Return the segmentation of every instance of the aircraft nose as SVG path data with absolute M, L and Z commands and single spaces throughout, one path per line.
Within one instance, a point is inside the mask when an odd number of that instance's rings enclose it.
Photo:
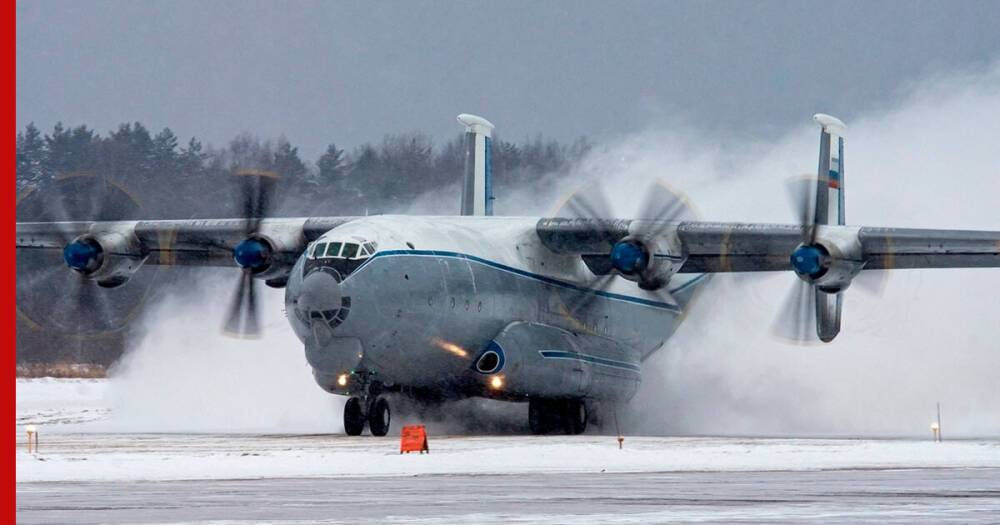
M 303 280 L 301 291 L 297 300 L 296 307 L 310 322 L 318 320 L 328 323 L 332 327 L 344 320 L 346 311 L 342 312 L 348 305 L 344 304 L 345 298 L 338 280 L 335 276 L 321 269 L 317 269 L 309 273 Z

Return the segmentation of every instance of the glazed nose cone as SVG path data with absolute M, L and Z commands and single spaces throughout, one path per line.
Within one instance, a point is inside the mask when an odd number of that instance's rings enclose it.
M 332 275 L 326 272 L 318 270 L 310 273 L 304 278 L 300 294 L 297 301 L 296 308 L 303 312 L 310 319 L 332 319 L 341 307 L 342 299 L 342 291 L 338 280 Z

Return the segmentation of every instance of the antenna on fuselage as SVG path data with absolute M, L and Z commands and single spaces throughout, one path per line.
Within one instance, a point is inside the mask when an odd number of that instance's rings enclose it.
M 484 118 L 474 115 L 464 113 L 457 116 L 457 120 L 466 127 L 465 132 L 465 156 L 464 175 L 461 210 L 461 216 L 493 216 L 492 165 L 492 132 L 494 125 Z

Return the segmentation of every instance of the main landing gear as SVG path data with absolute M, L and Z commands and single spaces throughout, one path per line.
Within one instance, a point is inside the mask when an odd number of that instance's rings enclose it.
M 363 432 L 366 421 L 372 435 L 381 437 L 386 435 L 390 429 L 391 413 L 388 400 L 380 395 L 382 389 L 380 384 L 376 382 L 370 382 L 362 390 L 367 393 L 360 397 L 351 397 L 347 402 L 344 409 L 344 426 L 346 434 L 352 436 L 358 436 Z
M 576 434 L 583 433 L 586 429 L 588 418 L 587 406 L 582 399 L 540 399 L 534 398 L 529 400 L 529 426 L 532 433 L 537 434 L 557 433 Z

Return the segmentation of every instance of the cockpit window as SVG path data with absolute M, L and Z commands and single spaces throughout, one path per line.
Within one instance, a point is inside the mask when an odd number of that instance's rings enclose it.
M 315 258 L 319 256 L 322 256 L 327 245 L 326 243 L 319 243 L 313 246 L 313 250 L 311 254 L 312 258 Z
M 346 243 L 343 250 L 342 257 L 345 258 L 354 258 L 357 254 L 359 246 L 354 243 Z
M 325 254 L 326 257 L 337 257 L 341 249 L 342 243 L 338 242 L 333 242 L 329 244 Z

